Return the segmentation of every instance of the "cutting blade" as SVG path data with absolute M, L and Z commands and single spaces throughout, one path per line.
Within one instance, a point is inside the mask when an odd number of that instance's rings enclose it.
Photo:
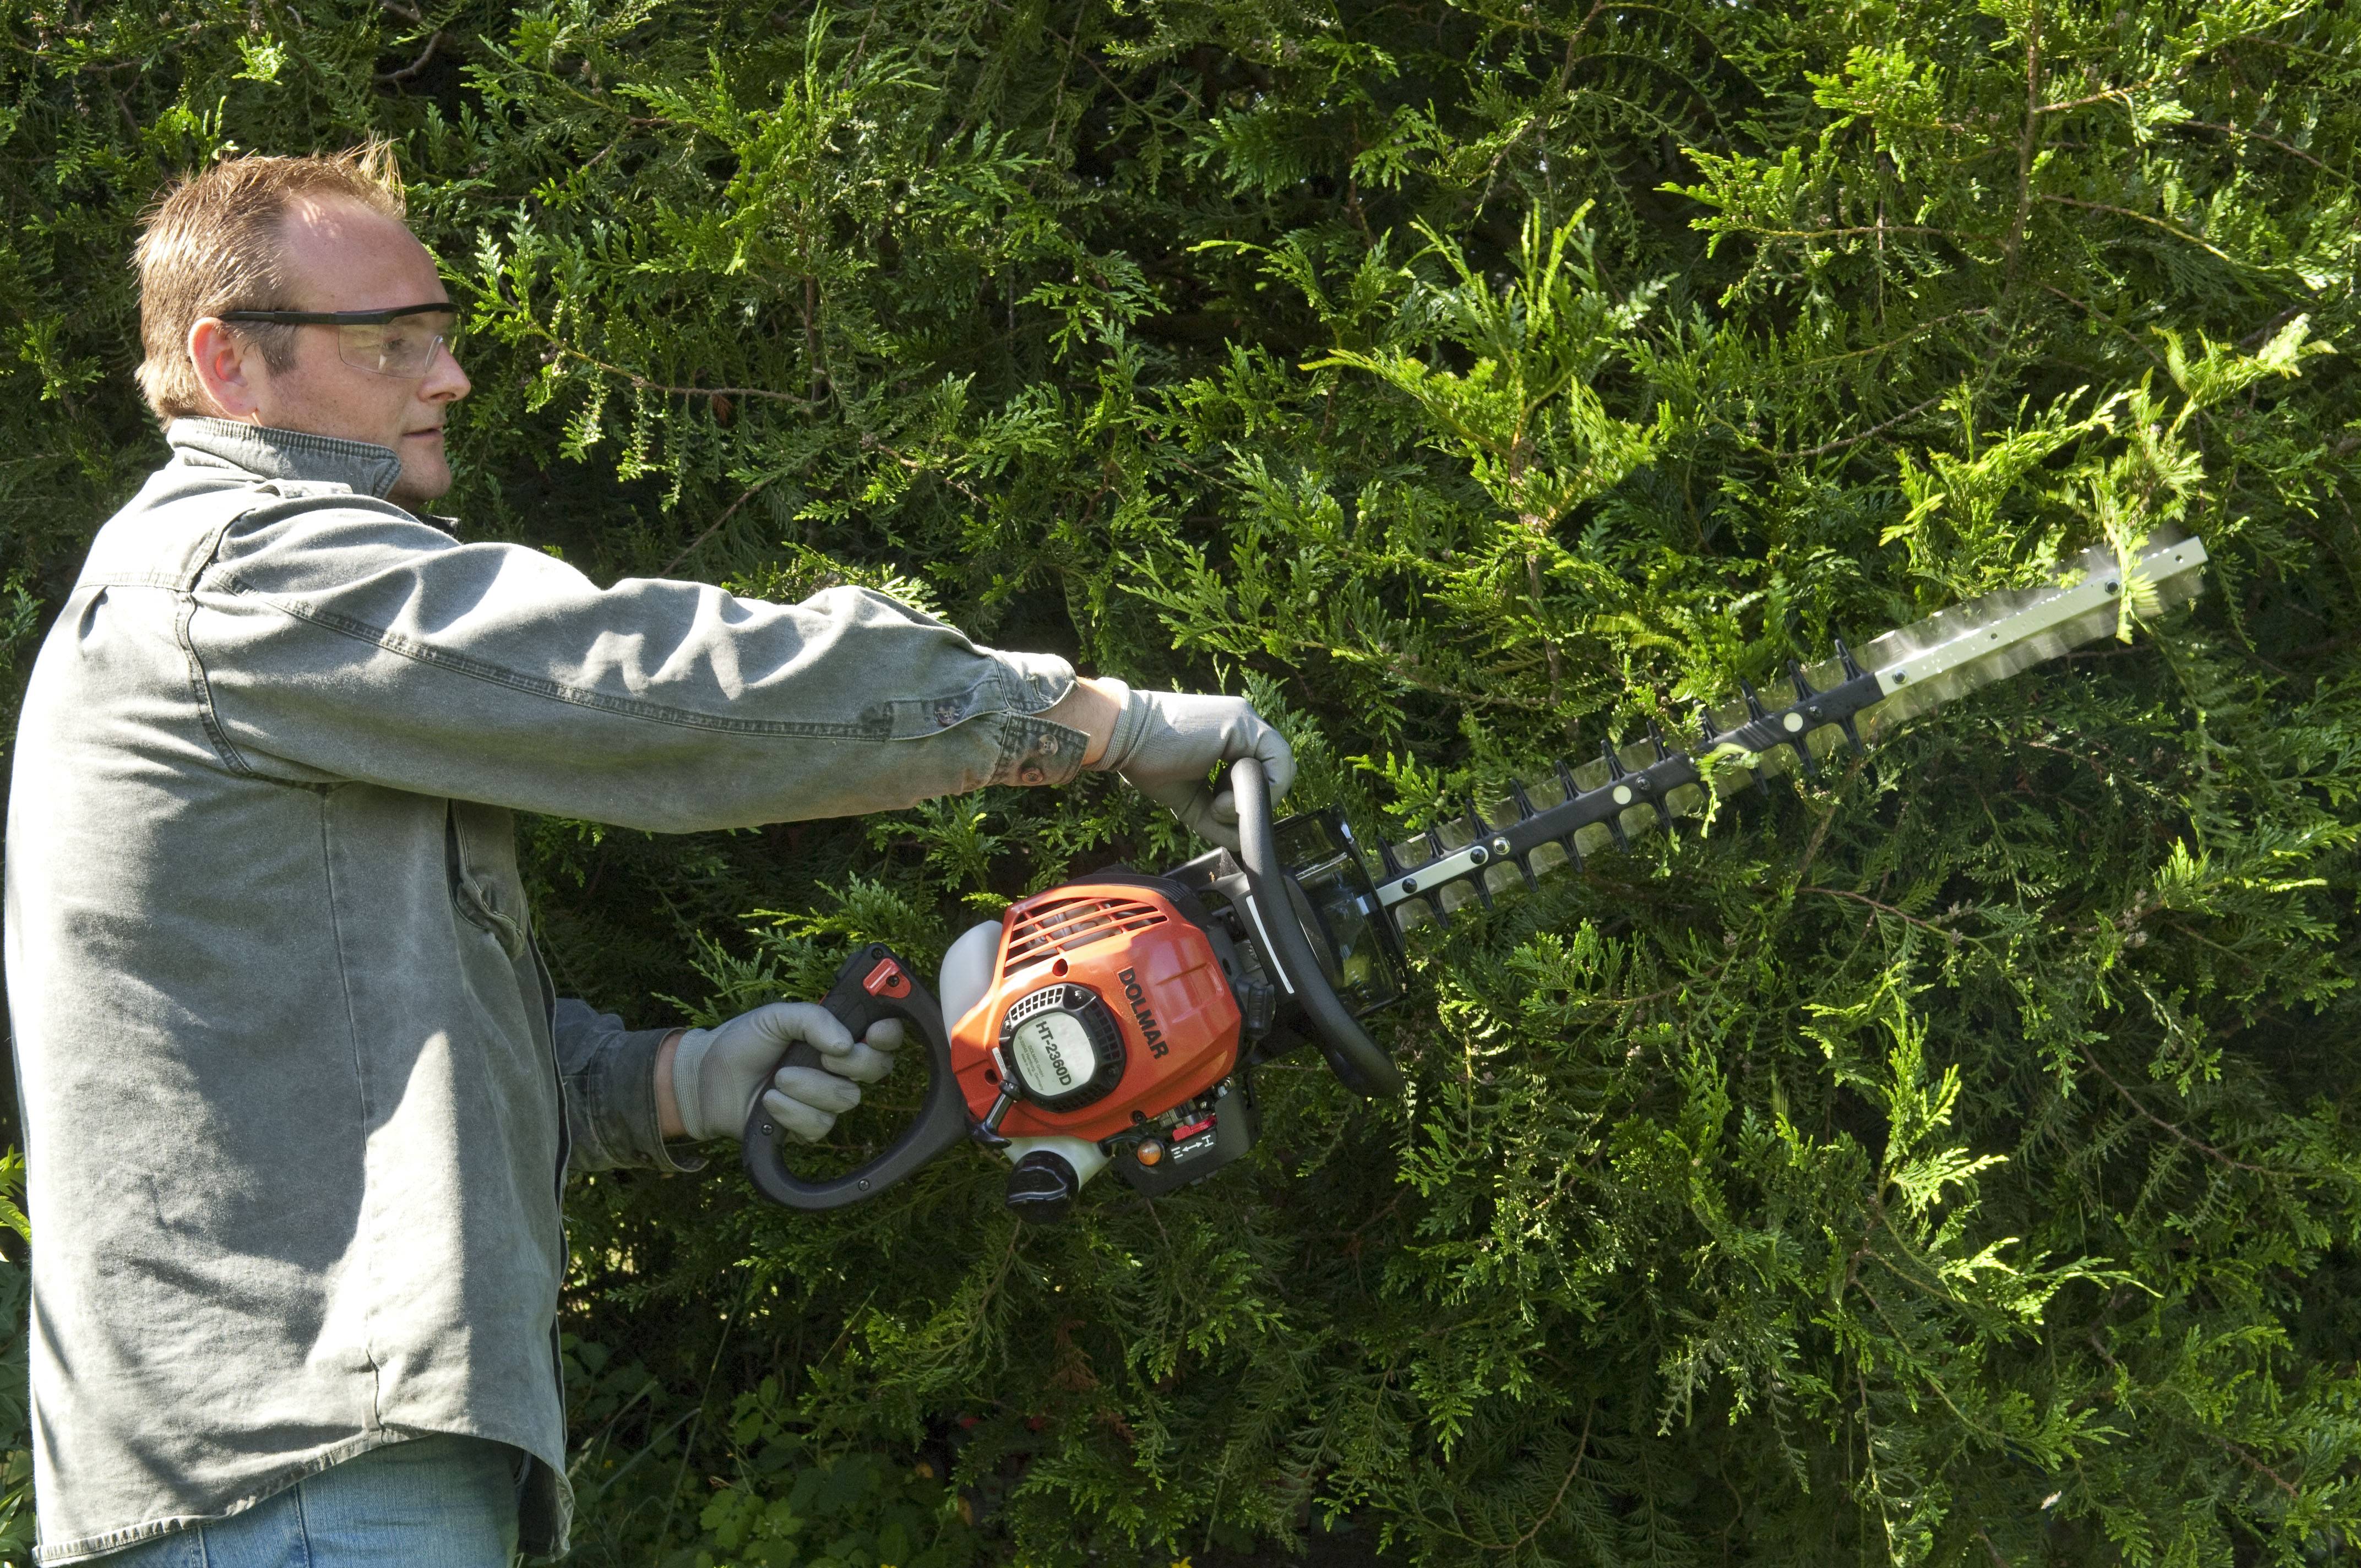
M 1798 664 L 1760 689 L 1743 684 L 1737 698 L 1699 709 L 1694 723 L 1675 736 L 1656 729 L 1634 743 L 1605 746 L 1595 761 L 1558 762 L 1544 777 L 1518 779 L 1488 809 L 1467 801 L 1418 838 L 1388 846 L 1377 902 L 1404 930 L 1582 862 L 1590 854 L 1628 847 L 1632 836 L 1703 813 L 1712 799 L 1798 768 L 1814 774 L 1829 752 L 1888 739 L 1908 720 L 1958 696 L 2089 642 L 2120 632 L 2202 592 L 2206 551 L 2195 536 L 2158 534 L 2128 557 L 2104 545 L 2085 552 L 2046 586 L 1991 593 L 1882 635 L 1809 667 Z

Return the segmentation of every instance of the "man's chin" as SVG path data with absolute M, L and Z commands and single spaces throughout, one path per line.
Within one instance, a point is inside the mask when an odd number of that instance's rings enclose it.
M 400 476 L 386 496 L 388 499 L 409 510 L 416 510 L 445 495 L 452 487 L 452 477 L 447 465 L 438 452 L 431 462 L 404 455 Z

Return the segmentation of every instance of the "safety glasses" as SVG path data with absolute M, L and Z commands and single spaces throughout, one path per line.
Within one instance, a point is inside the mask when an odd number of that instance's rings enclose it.
M 459 319 L 458 308 L 445 302 L 366 312 L 229 311 L 219 316 L 223 322 L 300 325 L 325 325 L 336 328 L 339 356 L 346 365 L 371 373 L 403 378 L 421 378 L 432 363 L 438 345 L 456 353 Z

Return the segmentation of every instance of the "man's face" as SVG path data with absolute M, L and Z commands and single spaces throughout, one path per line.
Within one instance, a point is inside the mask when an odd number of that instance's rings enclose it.
M 323 324 L 295 326 L 293 364 L 274 374 L 253 354 L 246 359 L 254 418 L 266 426 L 372 443 L 394 450 L 402 468 L 389 499 L 412 508 L 445 494 L 452 483 L 442 430 L 448 405 L 467 395 L 471 384 L 448 349 L 438 350 L 422 378 L 393 377 L 352 367 L 339 357 L 337 328 Z M 298 201 L 289 211 L 283 233 L 285 275 L 291 287 L 280 308 L 308 312 L 370 311 L 445 301 L 449 298 L 429 253 L 400 221 L 344 200 Z

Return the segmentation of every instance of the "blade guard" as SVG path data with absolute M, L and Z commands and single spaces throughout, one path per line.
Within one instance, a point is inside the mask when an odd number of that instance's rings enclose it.
M 1289 880 L 1276 851 L 1268 780 L 1260 761 L 1250 756 L 1235 760 L 1227 777 L 1235 795 L 1241 846 L 1239 859 L 1249 886 L 1257 927 L 1268 941 L 1269 954 L 1288 991 L 1307 1015 L 1317 1046 L 1334 1074 L 1354 1092 L 1367 1098 L 1399 1096 L 1405 1080 L 1390 1056 L 1368 1036 L 1329 985 L 1286 893 Z
M 808 1212 L 833 1210 L 873 1198 L 968 1135 L 967 1112 L 951 1068 L 949 1042 L 939 1003 L 907 966 L 884 944 L 872 944 L 855 951 L 841 967 L 822 1004 L 859 1039 L 876 1022 L 896 1018 L 924 1044 L 929 1075 L 926 1097 L 917 1117 L 886 1150 L 854 1170 L 827 1180 L 808 1181 L 794 1174 L 785 1164 L 780 1130 L 757 1094 L 741 1141 L 746 1174 L 763 1196 L 785 1207 Z M 817 1048 L 798 1042 L 780 1065 L 819 1066 L 821 1059 Z

